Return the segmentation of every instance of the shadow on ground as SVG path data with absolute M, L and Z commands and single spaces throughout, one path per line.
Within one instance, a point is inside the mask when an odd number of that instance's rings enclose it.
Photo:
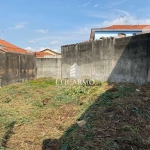
M 11 122 L 10 124 L 8 124 L 6 128 L 7 128 L 7 130 L 3 136 L 1 141 L 1 145 L 3 148 L 7 148 L 7 146 L 6 146 L 8 141 L 9 141 L 10 138 L 13 133 L 13 129 L 16 122 L 17 121 L 15 121 Z
M 63 136 L 59 139 L 46 139 L 43 141 L 42 150 L 111 150 L 145 150 L 150 149 L 150 141 L 149 137 L 150 125 L 149 127 L 150 119 L 150 87 L 149 85 L 145 86 L 137 87 L 133 85 L 122 84 L 114 86 L 98 97 L 96 101 L 78 118 L 76 123 L 66 130 Z M 141 90 L 138 93 L 136 90 L 137 88 Z

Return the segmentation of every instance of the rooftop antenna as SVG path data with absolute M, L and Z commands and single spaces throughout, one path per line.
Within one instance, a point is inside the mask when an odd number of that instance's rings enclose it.
M 125 22 L 131 25 L 132 27 L 133 25 L 131 23 L 130 24 L 122 14 L 119 19 L 123 18 Z
M 137 21 L 138 26 L 139 24 L 139 18 L 135 18 Z

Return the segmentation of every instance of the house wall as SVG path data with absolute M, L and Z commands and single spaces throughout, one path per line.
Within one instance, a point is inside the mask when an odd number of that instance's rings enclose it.
M 55 56 L 61 56 L 61 55 L 52 51 L 48 50 L 44 50 L 41 52 L 45 52 Z
M 21 82 L 27 80 L 32 79 L 36 77 L 36 62 L 35 64 L 36 59 L 34 55 L 27 54 L 23 54 L 7 52 L 1 52 L 0 50 L 0 86 L 1 86 L 14 83 Z
M 127 82 L 140 84 L 144 84 L 150 81 L 149 73 L 150 73 L 150 38 L 150 34 L 143 34 L 135 36 L 116 39 L 112 39 L 108 38 L 107 39 L 88 42 L 76 44 L 75 45 L 63 46 L 61 47 L 62 59 L 62 78 L 71 78 L 70 75 L 70 71 L 71 67 L 75 64 L 78 65 L 78 71 L 80 66 L 80 78 L 88 78 L 102 81 L 119 82 Z M 75 72 L 75 74 L 79 74 L 77 73 Z M 75 77 L 77 80 L 76 76 Z
M 37 72 L 37 78 L 44 77 L 60 78 L 61 78 L 61 59 L 59 58 L 37 58 L 36 62 Z
M 123 33 L 127 35 L 125 36 L 131 36 L 135 33 L 139 33 L 143 31 L 95 31 L 95 40 L 98 40 L 102 37 L 107 37 L 114 36 L 118 36 L 119 33 Z
M 44 52 L 51 53 L 49 54 L 55 55 L 57 54 L 53 52 L 48 50 L 44 50 Z

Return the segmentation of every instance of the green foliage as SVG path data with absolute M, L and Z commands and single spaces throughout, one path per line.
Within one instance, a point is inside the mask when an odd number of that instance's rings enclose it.
M 6 125 L 6 129 L 11 128 L 15 125 L 16 121 L 14 121 L 10 122 L 10 123 Z
M 37 86 L 45 88 L 49 86 L 53 86 L 56 85 L 56 81 L 53 79 L 48 79 L 50 78 L 44 79 L 40 78 L 42 79 L 39 79 L 33 80 L 26 82 L 26 85 L 34 87 L 38 87 Z
M 24 118 L 20 118 L 18 122 L 19 125 L 24 124 L 28 122 L 32 123 L 32 121 L 29 121 L 31 120 L 27 117 L 22 117 Z
M 63 145 L 62 146 L 60 150 L 69 150 L 70 148 L 69 149 L 69 145 L 70 144 L 66 143 Z
M 126 96 L 130 96 L 130 93 L 134 93 L 135 91 L 136 90 L 128 86 L 120 85 L 118 89 L 118 93 L 120 97 Z
M 124 85 L 116 85 L 111 89 L 112 85 L 106 85 L 108 84 L 96 81 L 94 85 L 85 84 L 77 86 L 66 86 L 55 86 L 55 80 L 48 79 L 38 79 L 26 82 L 21 84 L 8 86 L 1 88 L 0 93 L 0 117 L 1 115 L 0 124 L 1 140 L 6 131 L 14 126 L 14 119 L 16 122 L 15 129 L 14 133 L 17 134 L 17 128 L 23 125 L 27 128 L 37 127 L 37 129 L 43 127 L 43 129 L 52 130 L 51 132 L 47 134 L 43 130 L 44 135 L 39 136 L 37 140 L 40 144 L 40 140 L 48 137 L 51 138 L 57 138 L 62 135 L 62 131 L 66 130 L 65 134 L 61 138 L 63 139 L 61 143 L 62 145 L 61 150 L 77 149 L 75 150 L 99 149 L 99 145 L 95 149 L 94 144 L 101 144 L 102 149 L 121 149 L 118 145 L 124 146 L 124 142 L 128 142 L 134 144 L 137 142 L 133 139 L 127 139 L 128 135 L 133 136 L 140 135 L 140 131 L 143 131 L 146 126 L 149 127 L 145 122 L 149 122 L 150 120 L 149 109 L 144 106 L 143 101 L 148 104 L 148 97 L 145 101 L 141 96 L 140 101 L 138 106 L 136 101 L 132 102 L 130 98 L 134 99 L 134 95 L 138 94 L 135 89 L 130 86 Z M 79 120 L 86 120 L 87 123 L 84 126 L 80 127 L 75 123 L 76 119 Z M 50 129 L 50 127 L 56 127 L 57 133 L 53 134 L 53 129 Z M 45 105 L 43 102 L 44 100 L 49 100 Z M 137 120 L 141 121 L 138 127 Z M 86 79 L 86 83 L 88 83 L 90 79 Z M 115 136 L 120 136 L 120 140 Z M 131 121 L 134 117 L 133 124 Z M 128 98 L 129 98 L 129 102 L 126 102 Z M 4 149 L 1 145 L 0 149 Z M 125 102 L 130 104 L 126 104 L 124 107 Z M 127 125 L 127 120 L 129 122 Z M 34 122 L 36 124 L 34 127 Z M 90 145 L 92 147 L 87 147 Z M 120 143 L 117 145 L 116 143 Z
M 94 84 L 94 86 L 102 86 L 102 82 L 101 81 L 97 81 L 97 79 Z
M 11 98 L 8 97 L 2 102 L 7 103 L 11 102 Z
M 5 150 L 5 146 L 4 148 L 1 144 L 0 146 L 0 150 Z
M 115 92 L 111 92 L 107 91 L 100 96 L 98 100 L 94 105 L 101 105 L 105 106 L 106 105 L 110 105 L 112 104 L 112 100 L 116 98 L 128 96 L 131 96 L 131 93 L 134 93 L 135 91 L 136 90 L 128 86 L 120 85 L 116 91 Z
M 83 98 L 87 96 L 88 95 L 89 95 L 98 90 L 98 87 L 94 86 L 93 87 L 89 86 L 91 87 L 87 86 L 72 86 L 74 87 L 69 86 L 67 87 L 60 87 L 60 90 L 54 98 L 56 100 L 68 103 L 72 102 L 77 103 L 78 103 L 80 98 Z
M 79 126 L 77 125 L 72 126 L 71 128 L 67 129 L 64 135 L 64 136 L 68 136 L 71 132 L 73 132 L 79 128 Z

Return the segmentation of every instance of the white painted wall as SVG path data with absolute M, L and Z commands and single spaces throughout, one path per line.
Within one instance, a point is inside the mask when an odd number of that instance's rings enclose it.
M 131 36 L 135 33 L 143 32 L 141 31 L 95 31 L 95 40 L 99 40 L 101 37 L 105 37 L 116 36 L 119 34 L 117 33 L 123 33 L 127 35 L 125 36 Z

